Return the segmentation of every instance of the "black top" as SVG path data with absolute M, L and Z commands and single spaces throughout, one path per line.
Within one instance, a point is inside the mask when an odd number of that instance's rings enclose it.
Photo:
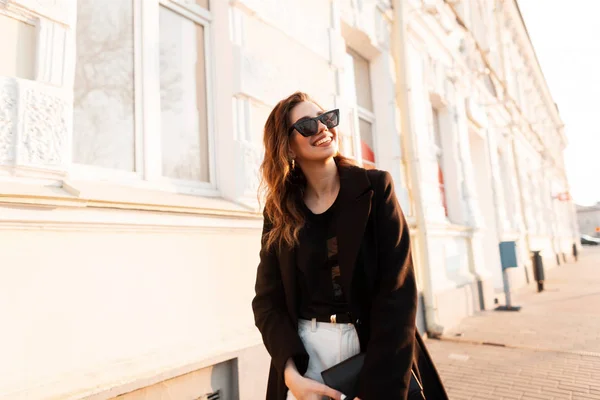
M 299 301 L 299 318 L 308 319 L 319 316 L 327 316 L 348 312 L 348 306 L 341 286 L 340 269 L 338 261 L 338 249 L 336 224 L 338 197 L 328 210 L 320 214 L 315 214 L 306 206 L 304 202 L 300 201 L 306 220 L 305 225 L 299 234 L 299 244 L 296 254 L 297 267 L 298 271 L 297 278 Z

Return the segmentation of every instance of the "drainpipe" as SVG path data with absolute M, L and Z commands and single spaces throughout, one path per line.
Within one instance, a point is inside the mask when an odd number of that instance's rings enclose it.
M 523 189 L 524 184 L 521 180 L 521 176 L 519 172 L 521 168 L 516 148 L 515 137 L 515 130 L 511 128 L 512 131 L 511 136 L 511 147 L 513 159 L 514 167 L 514 173 L 516 174 L 518 191 L 519 191 L 519 202 L 524 226 L 526 233 L 525 238 L 525 242 L 527 249 L 527 259 L 530 259 L 531 250 L 530 229 L 528 219 L 527 210 L 525 204 Z M 527 269 L 527 262 L 525 262 L 524 269 L 525 267 L 526 281 L 528 285 L 530 281 L 529 272 Z M 534 267 L 532 264 L 532 270 Z
M 410 98 L 411 89 L 409 73 L 407 41 L 408 32 L 405 16 L 405 0 L 393 0 L 393 10 L 394 14 L 392 36 L 392 51 L 395 64 L 396 84 L 396 100 L 401 112 L 401 132 L 406 148 L 407 167 L 410 178 L 414 208 L 417 224 L 417 236 L 420 250 L 418 255 L 421 268 L 425 311 L 425 323 L 428 336 L 433 337 L 441 336 L 444 328 L 437 323 L 437 309 L 433 292 L 429 255 L 429 246 L 427 238 L 427 228 L 423 206 L 421 199 L 420 179 L 420 172 L 418 164 L 417 149 L 414 139 Z

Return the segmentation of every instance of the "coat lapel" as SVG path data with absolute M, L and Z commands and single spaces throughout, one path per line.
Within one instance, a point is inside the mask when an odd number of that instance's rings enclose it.
M 279 256 L 280 267 L 282 281 L 284 288 L 286 305 L 291 319 L 294 324 L 297 324 L 298 315 L 297 314 L 297 304 L 296 281 L 296 261 L 295 248 L 282 247 Z
M 341 274 L 342 286 L 347 300 L 351 302 L 352 296 L 351 292 L 353 276 L 357 257 L 371 209 L 371 203 L 373 191 L 365 169 L 354 167 L 340 167 L 340 207 L 336 222 L 338 242 L 338 258 Z

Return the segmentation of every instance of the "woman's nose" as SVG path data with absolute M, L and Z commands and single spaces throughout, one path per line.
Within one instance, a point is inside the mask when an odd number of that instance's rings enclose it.
M 323 123 L 320 121 L 318 121 L 318 131 L 319 133 L 323 131 L 324 130 L 328 130 L 327 126 Z

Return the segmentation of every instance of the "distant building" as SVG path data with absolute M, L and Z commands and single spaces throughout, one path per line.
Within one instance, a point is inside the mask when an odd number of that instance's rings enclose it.
M 596 205 L 588 206 L 576 205 L 577 212 L 577 216 L 579 227 L 580 233 L 596 237 L 600 237 L 600 201 Z

